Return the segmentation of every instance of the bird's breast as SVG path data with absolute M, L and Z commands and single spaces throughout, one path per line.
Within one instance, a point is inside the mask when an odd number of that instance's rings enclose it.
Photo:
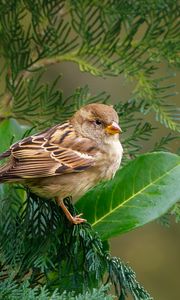
M 104 156 L 100 165 L 100 171 L 102 179 L 108 180 L 114 177 L 115 174 L 118 169 L 119 169 L 122 157 L 123 151 L 122 145 L 121 144 L 119 140 L 118 141 L 114 141 L 106 146 L 104 153 Z

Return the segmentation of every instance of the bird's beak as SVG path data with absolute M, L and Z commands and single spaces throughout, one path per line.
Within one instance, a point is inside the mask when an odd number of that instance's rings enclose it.
M 105 131 L 109 134 L 113 135 L 117 133 L 121 133 L 122 131 L 120 127 L 117 123 L 113 121 L 112 124 L 108 125 L 105 129 Z

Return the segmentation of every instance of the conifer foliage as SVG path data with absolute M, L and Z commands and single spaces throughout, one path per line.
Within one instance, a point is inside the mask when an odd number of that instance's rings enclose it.
M 133 82 L 134 86 L 130 99 L 125 102 L 117 102 L 115 106 L 121 120 L 121 124 L 124 134 L 122 141 L 125 151 L 123 160 L 122 175 L 120 171 L 113 182 L 99 187 L 79 201 L 77 205 L 78 209 L 89 211 L 87 198 L 99 196 L 105 187 L 107 191 L 107 204 L 110 221 L 108 226 L 109 237 L 136 228 L 131 221 L 132 214 L 128 209 L 127 201 L 136 201 L 136 192 L 145 200 L 144 188 L 154 199 L 154 207 L 158 207 L 157 212 L 153 211 L 149 201 L 148 212 L 151 217 L 146 219 L 139 216 L 137 211 L 133 212 L 141 226 L 167 212 L 173 206 L 172 214 L 179 220 L 179 201 L 180 196 L 178 191 L 179 159 L 177 155 L 164 153 L 171 148 L 171 142 L 176 139 L 180 129 L 179 125 L 180 115 L 179 110 L 172 101 L 175 91 L 172 81 L 174 70 L 180 66 L 179 52 L 180 48 L 179 29 L 179 18 L 180 8 L 177 0 L 160 0 L 120 0 L 100 1 L 92 0 L 0 0 L 0 85 L 1 89 L 0 100 L 0 151 L 3 152 L 13 142 L 33 132 L 66 120 L 82 105 L 94 102 L 111 103 L 110 95 L 103 91 L 93 96 L 88 86 L 78 87 L 70 97 L 66 98 L 62 90 L 56 88 L 61 82 L 61 74 L 50 84 L 43 80 L 51 65 L 67 61 L 78 65 L 81 72 L 87 72 L 94 76 L 106 78 L 123 74 L 125 79 Z M 125 300 L 130 293 L 135 300 L 148 300 L 152 299 L 148 292 L 137 282 L 134 271 L 119 259 L 110 256 L 108 242 L 103 237 L 100 230 L 94 231 L 95 225 L 86 224 L 71 226 L 53 200 L 41 199 L 23 187 L 15 185 L 11 186 L 3 184 L 0 188 L 0 237 L 1 241 L 0 256 L 0 298 L 10 300 L 23 298 L 28 300 L 39 299 L 75 300 L 88 299 L 114 299 L 107 292 L 109 282 L 113 285 L 116 294 L 120 300 Z M 127 189 L 128 199 L 118 198 L 117 182 L 121 182 L 129 169 L 150 168 L 152 159 L 156 166 L 148 180 L 143 182 L 144 186 L 138 190 L 142 182 L 137 183 L 135 178 L 131 178 L 133 183 Z M 167 134 L 149 148 L 150 152 L 157 152 L 139 157 L 142 142 L 149 141 L 156 131 L 154 125 L 144 120 L 150 112 L 154 117 L 158 125 L 167 127 Z M 111 231 L 111 223 L 117 218 L 111 206 L 113 200 L 112 193 L 118 199 L 117 208 L 122 206 L 130 221 L 129 225 L 122 221 L 121 230 Z M 161 178 L 174 191 L 172 198 L 163 188 L 159 193 L 159 198 L 149 191 L 149 185 L 159 182 L 162 184 Z M 168 65 L 171 74 L 159 79 L 157 75 L 161 63 Z M 66 203 L 72 213 L 77 209 L 66 198 Z M 89 221 L 95 217 L 89 214 Z M 104 217 L 101 211 L 99 220 Z

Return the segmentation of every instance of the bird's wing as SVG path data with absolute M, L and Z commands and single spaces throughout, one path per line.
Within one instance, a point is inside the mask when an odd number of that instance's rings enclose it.
M 86 138 L 78 137 L 72 126 L 68 123 L 55 126 L 39 134 L 30 136 L 11 146 L 10 150 L 11 152 L 9 167 L 6 173 L 10 178 L 16 177 L 25 178 L 30 178 L 45 177 L 59 175 L 66 173 L 77 172 L 83 171 L 88 168 L 94 165 L 95 159 L 93 142 Z

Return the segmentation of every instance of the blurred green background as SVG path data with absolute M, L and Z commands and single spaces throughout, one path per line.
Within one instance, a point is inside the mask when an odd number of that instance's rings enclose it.
M 175 224 L 173 219 L 169 228 L 165 228 L 157 222 L 151 223 L 140 228 L 111 240 L 111 254 L 119 257 L 129 264 L 136 272 L 138 281 L 145 287 L 156 300 L 180 300 L 180 294 L 179 290 L 180 280 L 180 228 L 179 224 Z M 87 73 L 82 73 L 76 64 L 70 63 L 61 63 L 48 67 L 44 80 L 53 81 L 62 72 L 62 77 L 58 84 L 58 88 L 63 90 L 64 94 L 64 98 L 71 95 L 77 87 L 88 86 L 92 94 L 99 92 L 104 91 L 111 95 L 111 103 L 116 103 L 126 101 L 130 98 L 135 82 L 127 82 L 123 75 L 116 77 L 110 77 L 106 79 L 95 77 Z M 155 121 L 153 113 L 146 116 L 147 121 L 151 120 L 155 127 L 158 126 L 158 130 L 154 132 L 151 139 L 143 145 L 142 152 L 148 151 L 149 145 L 159 139 L 159 137 L 168 133 L 168 130 Z M 161 65 L 156 77 L 167 76 L 168 72 L 171 76 L 176 70 L 168 71 L 168 65 Z M 168 83 L 176 82 L 176 86 L 172 91 L 179 91 L 180 74 L 176 74 L 176 77 L 168 78 Z M 180 146 L 176 139 L 172 144 L 171 151 L 176 151 Z M 168 99 L 177 104 L 178 104 L 179 95 Z M 143 33 L 143 27 L 138 33 L 136 38 Z M 1 91 L 3 83 L 0 83 Z
M 176 300 L 180 299 L 180 294 L 179 290 L 180 280 L 180 226 L 172 220 L 169 229 L 163 226 L 157 222 L 155 222 L 111 240 L 111 249 L 112 255 L 118 256 L 130 265 L 136 272 L 138 279 L 156 300 Z M 71 95 L 77 87 L 88 85 L 92 94 L 96 94 L 97 92 L 104 91 L 111 95 L 111 103 L 128 100 L 135 84 L 127 82 L 123 75 L 106 79 L 98 78 L 86 73 L 80 72 L 77 65 L 72 63 L 62 63 L 49 68 L 45 76 L 45 80 L 50 81 L 56 78 L 59 73 L 62 73 L 62 79 L 60 80 L 58 88 L 63 89 L 65 97 Z M 154 122 L 154 126 L 158 126 L 159 130 L 155 132 L 150 141 L 143 146 L 143 152 L 148 150 L 148 144 L 157 140 L 162 134 L 166 134 L 168 130 L 155 121 L 153 115 L 149 114 L 146 118 L 152 122 Z M 175 82 L 176 86 L 173 90 L 178 92 L 179 87 L 178 84 L 180 80 L 180 74 L 175 74 L 177 76 L 167 81 L 170 82 Z M 166 67 L 162 65 L 157 76 L 166 76 L 168 71 L 171 75 L 173 70 L 169 71 Z M 176 151 L 179 147 L 177 140 L 173 142 L 171 150 Z M 179 95 L 171 98 L 173 103 L 178 104 Z

